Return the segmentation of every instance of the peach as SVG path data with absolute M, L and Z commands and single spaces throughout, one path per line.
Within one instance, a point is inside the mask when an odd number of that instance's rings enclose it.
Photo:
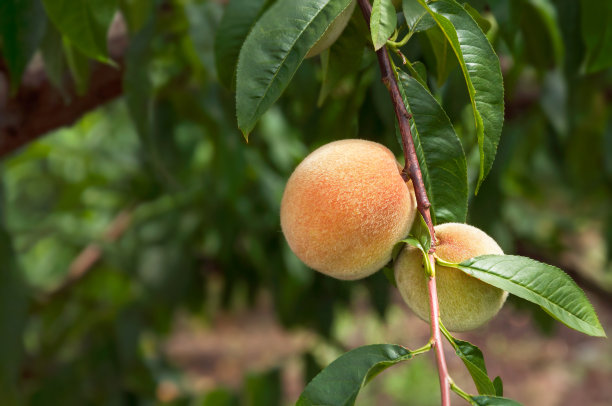
M 306 55 L 306 58 L 314 57 L 329 48 L 340 36 L 350 20 L 356 5 L 356 0 L 353 0 L 336 18 L 329 26 L 321 37 L 313 46 Z
M 353 280 L 368 276 L 383 267 L 391 258 L 393 246 L 407 235 L 415 217 L 416 203 L 411 183 L 407 183 L 402 179 L 399 166 L 392 152 L 383 145 L 365 140 L 349 139 L 329 143 L 315 150 L 300 163 L 289 179 L 282 199 L 280 216 L 282 230 L 291 249 L 305 264 L 318 271 L 338 279 Z
M 458 269 L 436 265 L 435 272 L 441 319 L 445 327 L 451 331 L 465 331 L 474 329 L 484 324 L 496 315 L 504 303 L 507 296 L 507 292 L 485 283 L 465 273 Z M 476 227 L 458 223 L 447 223 L 434 227 L 437 242 L 435 254 L 444 261 L 458 263 L 473 257 L 490 254 L 503 255 L 503 251 L 491 237 Z M 422 319 L 428 321 L 430 316 L 427 277 L 424 269 L 422 254 L 418 249 L 406 246 L 401 252 L 395 263 L 395 274 L 397 285 L 404 300 L 413 311 Z

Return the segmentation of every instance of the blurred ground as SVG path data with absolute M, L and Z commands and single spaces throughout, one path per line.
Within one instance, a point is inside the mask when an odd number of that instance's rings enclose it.
M 274 320 L 271 304 L 262 296 L 256 308 L 227 314 L 219 313 L 204 327 L 201 322 L 183 318 L 176 323 L 175 331 L 166 344 L 167 353 L 176 365 L 187 372 L 188 380 L 185 384 L 189 391 L 203 392 L 219 386 L 238 389 L 246 373 L 281 367 L 284 404 L 294 404 L 303 387 L 303 351 L 310 350 L 322 365 L 329 363 L 342 352 L 339 347 L 352 348 L 366 344 L 385 342 L 401 344 L 411 348 L 419 347 L 429 338 L 428 326 L 411 313 L 396 294 L 384 322 L 371 310 L 366 294 L 355 298 L 351 312 L 340 312 L 334 330 L 335 346 L 325 342 L 306 331 L 286 331 Z M 507 304 L 496 318 L 485 327 L 470 333 L 456 334 L 460 338 L 472 342 L 483 350 L 490 377 L 501 376 L 504 383 L 504 394 L 528 406 L 574 406 L 578 405 L 607 406 L 612 405 L 612 341 L 605 339 L 589 337 L 559 325 L 551 337 L 543 335 L 527 313 Z M 439 392 L 433 352 L 389 369 L 371 383 L 358 398 L 357 404 L 432 406 L 439 404 Z M 447 357 L 452 377 L 463 388 L 475 394 L 474 387 L 463 365 L 446 345 Z M 612 331 L 612 306 L 589 295 L 608 334 Z M 453 405 L 466 404 L 459 398 L 454 396 Z

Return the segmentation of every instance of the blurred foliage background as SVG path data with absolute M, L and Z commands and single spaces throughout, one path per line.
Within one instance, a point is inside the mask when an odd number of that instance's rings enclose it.
M 290 252 L 279 229 L 279 207 L 284 184 L 291 171 L 309 151 L 330 140 L 359 137 L 382 142 L 399 155 L 392 108 L 371 51 L 331 89 L 323 102 L 318 104 L 322 72 L 320 58 L 305 60 L 283 97 L 266 113 L 246 144 L 236 127 L 233 93 L 217 79 L 226 67 L 215 60 L 215 47 L 223 47 L 223 39 L 215 36 L 224 14 L 225 2 L 188 0 L 119 0 L 118 7 L 129 30 L 130 45 L 122 63 L 123 96 L 84 115 L 75 125 L 57 130 L 2 159 L 0 276 L 0 403 L 38 405 L 282 405 L 294 402 L 304 383 L 340 352 L 363 343 L 390 340 L 416 348 L 427 337 L 427 325 L 412 318 L 413 325 L 405 325 L 406 312 L 382 272 L 359 282 L 340 282 L 306 269 Z M 609 332 L 612 288 L 612 40 L 596 29 L 612 15 L 608 2 L 561 0 L 481 0 L 469 2 L 490 25 L 488 35 L 500 57 L 505 80 L 506 120 L 495 166 L 478 195 L 470 200 L 469 221 L 491 234 L 508 253 L 519 253 L 562 266 L 588 291 Z M 413 60 L 424 60 L 430 84 L 457 128 L 471 163 L 470 178 L 474 182 L 478 158 L 468 100 L 459 69 L 430 47 L 441 35 L 433 29 L 418 34 L 403 50 Z M 360 404 L 437 405 L 437 379 L 433 363 L 421 360 L 388 372 L 359 399 Z M 43 12 L 27 14 L 47 27 L 39 48 L 50 77 L 62 78 L 66 70 L 85 93 L 90 81 L 87 56 Z M 565 333 L 561 342 L 575 343 L 577 339 L 541 312 L 515 299 L 493 326 L 499 344 L 506 328 L 513 334 L 535 324 L 530 338 L 546 343 Z M 589 365 L 608 383 L 612 368 L 599 353 Z M 585 367 L 583 380 L 573 381 L 572 391 L 587 390 L 592 371 Z M 512 397 L 526 400 L 529 393 L 519 379 Z M 571 396 L 562 396 L 554 403 L 524 401 L 528 404 L 570 405 Z M 18 20 L 18 10 L 2 4 L 0 13 Z M 9 60 L 13 51 L 4 30 L 3 57 Z M 497 373 L 512 376 L 512 364 Z M 590 396 L 605 396 L 603 385 Z M 252 361 L 270 351 L 270 360 Z M 512 354 L 530 351 L 517 345 Z M 472 337 L 480 345 L 484 332 Z M 12 85 L 20 87 L 13 69 Z M 596 349 L 611 354 L 610 345 Z

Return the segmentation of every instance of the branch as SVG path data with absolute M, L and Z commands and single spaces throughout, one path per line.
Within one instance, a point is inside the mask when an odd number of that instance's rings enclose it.
M 96 62 L 91 67 L 91 80 L 86 94 L 78 95 L 73 81 L 67 81 L 62 91 L 52 85 L 45 71 L 42 59 L 38 56 L 33 59 L 23 77 L 18 92 L 14 96 L 10 95 L 8 73 L 0 65 L 0 158 L 50 131 L 60 127 L 72 124 L 87 112 L 122 95 L 123 58 L 127 49 L 127 33 L 124 21 L 120 18 L 116 18 L 109 31 L 108 47 L 110 56 L 120 67 L 114 67 Z
M 94 266 L 102 257 L 103 251 L 100 243 L 92 242 L 83 249 L 71 263 L 69 267 L 66 279 L 56 288 L 42 297 L 39 302 L 46 304 L 56 297 L 60 296 L 88 274 L 94 267 Z M 132 220 L 132 210 L 125 210 L 120 211 L 107 228 L 104 233 L 101 240 L 104 243 L 112 243 L 121 238 L 128 228 Z
M 376 52 L 383 82 L 389 91 L 397 118 L 402 139 L 405 161 L 405 165 L 402 175 L 405 180 L 410 178 L 414 187 L 418 210 L 423 217 L 428 227 L 431 238 L 431 247 L 429 252 L 430 262 L 435 267 L 435 260 L 433 256 L 435 249 L 435 234 L 430 212 L 431 205 L 428 199 L 419 164 L 411 132 L 410 121 L 411 116 L 407 111 L 401 96 L 397 82 L 386 47 L 382 48 Z M 435 350 L 440 382 L 442 406 L 450 406 L 450 378 L 445 359 L 439 323 L 439 305 L 438 301 L 435 276 L 431 275 L 428 284 L 430 307 L 431 337 Z M 366 22 L 369 26 L 371 14 L 371 6 L 368 0 L 357 0 Z

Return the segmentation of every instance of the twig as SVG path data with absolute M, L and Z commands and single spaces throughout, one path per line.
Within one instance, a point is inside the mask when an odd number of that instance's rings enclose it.
M 59 296 L 83 278 L 93 269 L 95 264 L 101 259 L 103 252 L 100 244 L 93 242 L 84 248 L 70 264 L 66 279 L 56 288 L 41 298 L 40 303 L 47 303 L 55 297 Z M 106 230 L 102 238 L 102 242 L 109 243 L 117 241 L 123 235 L 130 225 L 132 218 L 132 214 L 131 210 L 123 210 L 117 214 Z
M 410 179 L 414 187 L 418 210 L 423 217 L 428 227 L 431 238 L 431 247 L 428 254 L 433 267 L 436 260 L 432 257 L 435 250 L 435 234 L 430 212 L 430 206 L 418 161 L 410 126 L 410 120 L 411 116 L 404 105 L 386 47 L 382 48 L 376 52 L 381 72 L 382 80 L 389 91 L 397 118 L 402 139 L 405 161 L 402 177 L 406 180 Z M 436 287 L 435 274 L 429 277 L 428 285 L 430 306 L 431 339 L 435 349 L 441 389 L 441 406 L 450 406 L 450 380 L 443 350 L 443 344 L 440 332 L 439 321 L 439 306 Z M 368 0 L 357 0 L 366 22 L 369 26 L 372 8 Z

